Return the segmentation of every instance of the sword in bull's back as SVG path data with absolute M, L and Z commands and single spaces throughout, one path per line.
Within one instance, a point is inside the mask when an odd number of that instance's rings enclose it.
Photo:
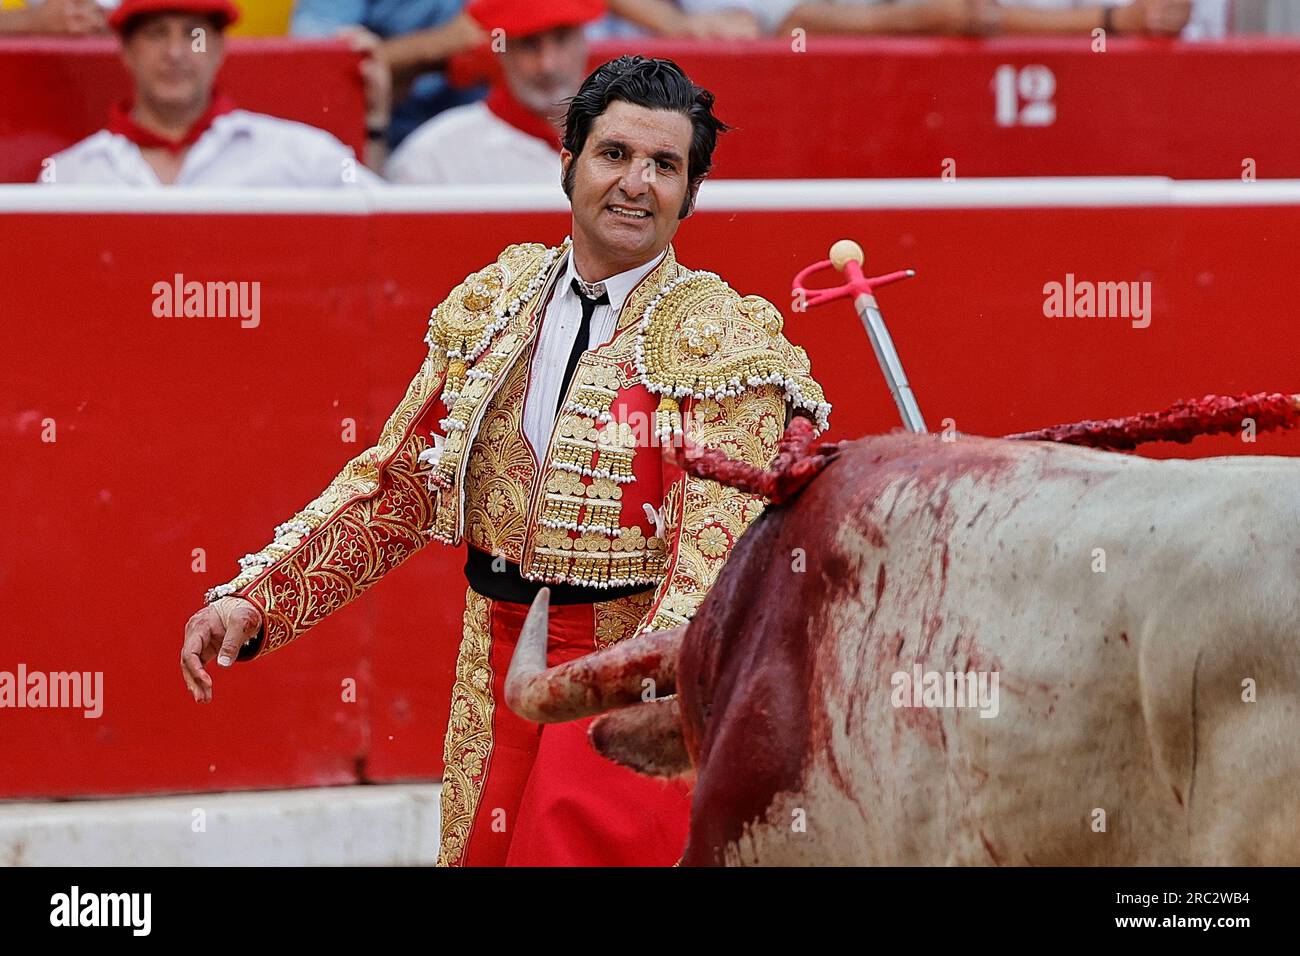
M 828 259 L 813 264 L 798 273 L 792 282 L 796 301 L 806 308 L 852 296 L 854 306 L 866 330 L 878 362 L 905 426 L 910 432 L 923 433 L 927 431 L 920 409 L 874 295 L 874 290 L 884 285 L 914 276 L 915 272 L 909 269 L 871 277 L 863 276 L 864 254 L 860 244 L 843 238 L 831 246 Z M 818 289 L 807 288 L 804 283 L 809 276 L 830 266 L 844 274 L 848 281 L 842 286 Z

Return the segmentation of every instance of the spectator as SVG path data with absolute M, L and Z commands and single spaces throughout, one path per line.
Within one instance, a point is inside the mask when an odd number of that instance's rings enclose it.
M 484 38 L 471 19 L 461 13 L 465 0 L 298 0 L 291 23 L 291 33 L 299 38 L 342 35 L 370 55 L 362 69 L 366 82 L 371 140 L 386 141 L 387 149 L 395 149 L 415 128 L 447 109 L 481 100 L 486 88 L 481 85 L 459 90 L 449 86 L 442 66 L 453 54 L 479 46 Z M 388 101 L 392 87 L 397 90 L 389 117 Z M 372 165 L 378 164 L 380 157 L 373 157 Z
M 107 21 L 120 34 L 123 60 L 133 80 L 134 99 L 114 107 L 108 127 L 54 156 L 41 174 L 41 182 L 113 184 L 136 186 L 187 185 L 300 186 L 335 186 L 353 183 L 376 184 L 381 180 L 357 162 L 350 149 L 326 132 L 307 125 L 239 109 L 214 86 L 224 56 L 224 29 L 239 17 L 230 0 L 124 0 Z
M 609 0 L 610 16 L 589 31 L 589 37 L 596 38 L 654 35 L 719 40 L 753 39 L 763 32 L 762 16 L 768 0 L 622 0 Z
M 104 32 L 106 28 L 105 16 L 102 9 L 95 0 L 37 0 L 37 2 L 15 9 L 0 10 L 0 34 L 59 34 L 82 35 Z
M 798 2 L 780 21 L 777 32 L 786 33 L 799 26 L 811 33 L 854 34 L 900 33 L 973 34 L 1007 33 L 1021 34 L 1085 33 L 1100 27 L 1117 34 L 1176 35 L 1186 28 L 1198 36 L 1223 35 L 1227 9 L 1221 0 L 841 0 L 837 2 Z M 770 15 L 790 5 L 789 0 L 762 0 Z
M 445 62 L 453 56 L 481 45 L 487 39 L 474 20 L 460 11 L 465 0 L 298 0 L 293 23 L 295 36 L 343 35 L 368 56 L 363 66 L 369 109 L 368 125 L 372 147 L 367 160 L 374 169 L 383 163 L 375 144 L 383 141 L 391 151 L 396 149 L 412 131 L 442 111 L 478 101 L 486 90 L 480 85 L 458 90 L 447 82 Z M 746 9 L 712 9 L 689 12 L 670 0 L 609 0 L 608 7 L 624 19 L 591 28 L 589 35 L 599 37 L 629 32 L 718 39 L 751 38 L 759 35 L 758 19 Z M 746 7 L 762 0 L 684 0 L 688 5 Z M 389 119 L 386 105 L 393 87 L 400 89 Z M 548 6 L 546 0 L 533 0 L 536 6 Z
M 587 73 L 588 44 L 582 27 L 605 12 L 604 0 L 551 0 L 543 5 L 531 0 L 474 0 L 465 11 L 487 36 L 500 29 L 504 44 L 497 57 L 501 73 L 484 101 L 448 110 L 413 132 L 392 156 L 384 172 L 391 181 L 414 184 L 560 183 L 560 139 L 566 99 L 576 93 Z

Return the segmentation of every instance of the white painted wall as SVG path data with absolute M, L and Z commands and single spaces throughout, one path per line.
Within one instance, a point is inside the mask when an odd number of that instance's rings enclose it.
M 700 191 L 699 210 L 709 212 L 758 210 L 976 208 L 1300 205 L 1300 180 L 1175 180 L 1164 177 L 1059 177 L 991 178 L 968 177 L 951 181 L 936 179 L 812 180 L 706 180 Z M 0 212 L 55 213 L 79 212 L 268 214 L 273 213 L 364 215 L 392 212 L 466 212 L 569 211 L 568 200 L 557 186 L 406 186 L 372 190 L 306 189 L 258 189 L 202 187 L 144 189 L 107 186 L 0 184 Z

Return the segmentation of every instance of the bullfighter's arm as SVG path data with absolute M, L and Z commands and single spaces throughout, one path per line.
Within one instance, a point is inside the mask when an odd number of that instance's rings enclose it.
M 375 445 L 355 456 L 317 498 L 275 530 L 275 539 L 261 550 L 240 560 L 241 573 L 229 582 L 207 591 L 207 604 L 231 594 L 251 602 L 261 613 L 262 623 L 257 635 L 242 648 L 238 660 L 250 660 L 284 647 L 333 612 L 350 602 L 431 540 L 429 532 L 433 522 L 434 497 L 427 484 L 428 465 L 420 461 L 442 407 L 438 399 L 448 368 L 447 354 L 429 338 L 429 352 L 402 399 L 387 420 Z

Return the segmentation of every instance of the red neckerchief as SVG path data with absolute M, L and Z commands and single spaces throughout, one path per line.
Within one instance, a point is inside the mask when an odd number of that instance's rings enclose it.
M 525 133 L 544 141 L 558 153 L 561 147 L 561 141 L 558 129 L 551 123 L 531 111 L 517 100 L 504 81 L 497 81 L 490 89 L 485 101 L 487 108 L 503 121 Z
M 114 105 L 111 111 L 107 129 L 114 134 L 122 135 L 141 148 L 164 148 L 174 155 L 197 141 L 210 127 L 216 118 L 230 112 L 236 108 L 234 102 L 222 93 L 214 91 L 208 109 L 194 122 L 181 139 L 173 141 L 141 126 L 132 116 L 133 102 L 128 100 Z

